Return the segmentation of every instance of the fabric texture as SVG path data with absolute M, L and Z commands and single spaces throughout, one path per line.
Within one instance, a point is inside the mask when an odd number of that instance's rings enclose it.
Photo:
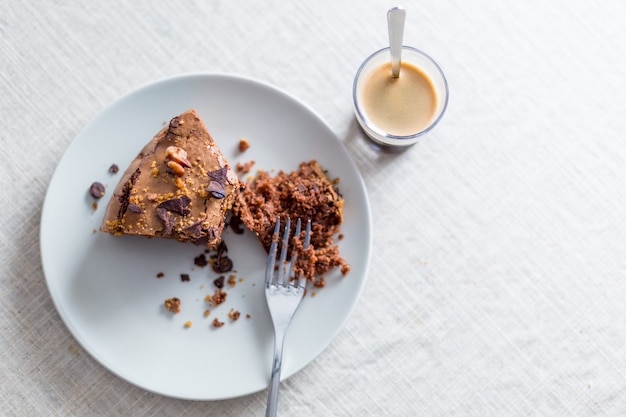
M 41 210 L 49 181 L 67 146 L 88 122 L 125 93 L 162 78 L 190 72 L 235 73 L 269 83 L 300 99 L 324 119 L 349 151 L 366 182 L 373 219 L 374 246 L 366 285 L 355 309 L 341 332 L 317 359 L 282 384 L 279 416 L 626 416 L 626 260 L 626 142 L 626 94 L 624 2 L 541 1 L 493 2 L 484 0 L 408 3 L 404 43 L 424 50 L 441 64 L 450 86 L 450 104 L 440 124 L 416 146 L 398 155 L 379 153 L 368 144 L 353 115 L 351 89 L 356 69 L 369 54 L 387 45 L 386 10 L 396 4 L 374 0 L 214 1 L 57 2 L 4 0 L 0 5 L 0 174 L 2 180 L 0 238 L 0 414 L 10 416 L 263 416 L 267 392 L 222 401 L 198 402 L 173 399 L 146 392 L 115 376 L 86 353 L 64 325 L 48 292 L 40 258 L 39 233 Z

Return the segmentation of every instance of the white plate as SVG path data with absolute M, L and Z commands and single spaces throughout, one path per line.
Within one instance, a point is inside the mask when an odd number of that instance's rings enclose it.
M 308 108 L 285 93 L 253 80 L 228 75 L 192 74 L 164 80 L 144 87 L 120 99 L 89 123 L 74 140 L 59 163 L 49 186 L 42 213 L 41 230 L 42 261 L 49 290 L 58 312 L 74 336 L 89 353 L 108 369 L 128 381 L 149 391 L 178 398 L 208 400 L 231 398 L 262 390 L 268 386 L 273 350 L 273 331 L 263 292 L 264 251 L 252 233 L 237 235 L 229 231 L 224 236 L 238 277 L 244 279 L 233 288 L 227 287 L 228 301 L 212 310 L 208 318 L 202 315 L 207 306 L 203 297 L 214 290 L 212 281 L 218 276 L 207 267 L 197 268 L 192 260 L 204 250 L 191 244 L 138 237 L 116 237 L 95 231 L 101 223 L 105 205 L 122 172 L 146 142 L 172 117 L 190 108 L 196 109 L 230 162 L 256 160 L 255 170 L 295 170 L 299 162 L 316 158 L 331 176 L 340 178 L 340 189 L 345 199 L 344 239 L 339 242 L 341 254 L 351 265 L 351 272 L 343 278 L 337 270 L 326 276 L 328 284 L 313 297 L 311 289 L 292 323 L 285 344 L 282 378 L 289 377 L 309 363 L 330 343 L 349 315 L 364 285 L 371 247 L 371 221 L 367 196 L 362 179 L 349 155 L 326 124 Z M 95 211 L 87 189 L 94 180 L 106 185 L 107 193 Z M 175 315 L 163 309 L 164 299 L 174 296 L 182 300 L 182 311 Z M 237 150 L 239 138 L 247 138 L 252 146 L 244 154 Z M 241 312 L 241 318 L 233 322 L 226 315 L 231 308 Z M 107 171 L 112 162 L 119 165 L 121 171 L 114 176 Z M 211 323 L 216 316 L 227 324 L 215 329 Z M 181 282 L 180 273 L 190 273 L 190 282 Z M 187 319 L 193 323 L 190 328 L 183 327 Z M 164 278 L 156 278 L 158 272 L 166 273 Z

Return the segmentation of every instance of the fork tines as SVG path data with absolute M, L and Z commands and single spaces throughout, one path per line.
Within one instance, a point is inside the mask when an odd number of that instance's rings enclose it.
M 276 284 L 282 286 L 289 285 L 289 276 L 294 265 L 297 259 L 298 251 L 294 250 L 289 263 L 287 261 L 290 239 L 291 218 L 287 218 L 284 229 L 282 239 L 279 246 L 281 247 Z M 276 270 L 276 254 L 279 242 L 280 228 L 280 217 L 277 217 L 271 244 L 269 251 L 266 273 L 266 288 L 272 284 L 275 268 Z M 305 233 L 303 249 L 307 249 L 310 243 L 311 221 L 308 219 Z M 297 218 L 294 236 L 299 238 L 301 233 L 301 219 Z M 304 288 L 305 284 L 305 280 L 300 273 L 299 278 L 298 287 Z

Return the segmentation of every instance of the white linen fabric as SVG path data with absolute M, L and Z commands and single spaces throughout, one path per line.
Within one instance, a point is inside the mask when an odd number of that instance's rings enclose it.
M 364 58 L 387 43 L 386 12 L 395 2 L 371 0 L 234 1 L 230 0 L 60 2 L 5 0 L 0 5 L 0 176 L 2 180 L 0 234 L 0 414 L 10 416 L 263 416 L 267 392 L 222 401 L 196 402 L 164 397 L 144 391 L 110 373 L 84 351 L 61 321 L 46 287 L 39 251 L 40 214 L 47 186 L 64 151 L 83 126 L 119 97 L 141 86 L 169 76 L 193 72 L 234 73 L 272 84 L 303 101 L 326 121 L 352 155 L 367 185 L 374 222 L 374 248 L 366 285 L 355 310 L 333 342 L 314 362 L 282 384 L 279 416 L 626 416 L 626 156 L 626 49 L 625 2 L 544 1 L 494 2 L 488 0 L 408 2 L 404 43 L 422 49 L 440 62 L 450 85 L 450 105 L 440 124 L 416 146 L 398 155 L 376 153 L 366 141 L 353 116 L 351 97 L 352 78 Z

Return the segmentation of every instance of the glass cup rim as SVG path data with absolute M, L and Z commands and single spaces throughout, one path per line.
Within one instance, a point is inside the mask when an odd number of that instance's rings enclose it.
M 401 49 L 410 51 L 422 56 L 432 63 L 442 79 L 444 88 L 445 95 L 443 104 L 439 113 L 427 127 L 420 131 L 410 135 L 395 135 L 383 131 L 374 124 L 369 119 L 362 110 L 358 98 L 357 88 L 362 72 L 370 61 L 377 56 L 390 50 L 390 47 L 381 48 L 370 55 L 366 58 L 357 70 L 353 83 L 353 104 L 358 116 L 359 121 L 363 126 L 369 135 L 368 129 L 375 135 L 388 139 L 400 141 L 408 141 L 416 139 L 432 130 L 436 126 L 443 116 L 447 108 L 449 92 L 448 83 L 444 73 L 440 66 L 431 56 L 416 48 L 408 45 L 403 45 Z M 393 146 L 403 146 L 401 145 L 390 145 Z M 410 60 L 405 61 L 410 63 Z

